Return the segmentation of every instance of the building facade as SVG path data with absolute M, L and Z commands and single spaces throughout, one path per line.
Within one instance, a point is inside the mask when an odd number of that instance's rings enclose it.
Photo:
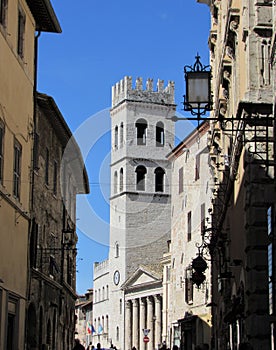
M 0 83 L 0 198 L 1 202 L 0 215 L 1 228 L 0 265 L 0 349 L 11 349 L 24 348 L 25 332 L 26 301 L 28 297 L 28 257 L 29 231 L 31 218 L 30 205 L 31 200 L 32 154 L 33 140 L 32 135 L 34 120 L 34 96 L 36 76 L 36 55 L 37 39 L 35 35 L 35 31 L 55 32 L 57 33 L 61 31 L 59 24 L 49 0 L 34 1 L 30 0 L 5 0 L 0 2 L 0 47 L 1 55 L 0 74 L 1 78 Z
M 88 289 L 85 295 L 79 295 L 76 301 L 75 306 L 75 315 L 76 321 L 75 334 L 75 338 L 79 339 L 81 343 L 86 347 L 93 342 L 93 336 L 95 332 L 93 325 L 93 289 Z
M 112 136 L 111 167 L 110 229 L 110 249 L 108 263 L 108 271 L 109 303 L 108 320 L 109 326 L 108 339 L 118 348 L 123 349 L 129 345 L 126 335 L 125 317 L 125 295 L 121 285 L 142 265 L 149 265 L 157 263 L 165 250 L 170 233 L 170 185 L 171 173 L 170 164 L 166 157 L 174 143 L 174 125 L 171 119 L 175 112 L 174 97 L 174 85 L 171 81 L 166 88 L 160 79 L 157 84 L 157 92 L 153 88 L 153 81 L 149 78 L 146 83 L 146 89 L 143 88 L 142 78 L 138 78 L 133 89 L 131 77 L 126 77 L 113 87 L 112 92 L 111 124 Z M 102 281 L 98 273 L 100 266 L 96 266 L 95 272 L 98 277 L 94 282 L 95 291 L 103 288 L 96 285 Z M 100 311 L 95 303 L 94 314 L 94 319 Z M 138 331 L 142 332 L 141 327 L 137 323 Z M 134 346 L 133 337 L 129 344 Z M 148 319 L 147 323 L 151 324 L 152 320 Z M 139 349 L 139 344 L 134 345 Z M 152 341 L 149 346 L 153 346 Z
M 26 343 L 28 349 L 38 349 L 45 348 L 61 350 L 71 348 L 73 344 L 75 328 L 76 272 L 77 239 L 76 228 L 76 195 L 89 193 L 88 179 L 80 151 L 73 137 L 71 132 L 53 99 L 48 95 L 37 93 L 35 141 L 33 162 L 34 166 L 33 193 L 31 230 L 29 246 L 29 258 L 30 276 L 28 296 L 27 329 L 27 336 Z
M 214 187 L 212 203 L 212 237 L 210 247 L 212 258 L 212 303 L 213 341 L 212 345 L 214 349 L 238 349 L 242 344 L 251 349 L 275 349 L 275 343 L 275 201 L 275 181 L 274 177 L 275 163 L 275 138 L 274 129 L 275 111 L 273 107 L 275 99 L 275 10 L 275 1 L 265 0 L 221 1 L 208 1 L 211 14 L 211 29 L 209 42 L 212 70 L 213 111 L 212 116 L 215 120 L 211 122 L 211 132 L 209 140 L 210 154 L 210 165 L 213 173 Z
M 207 146 L 207 137 L 209 129 L 209 123 L 205 122 L 189 134 L 168 156 L 172 164 L 172 185 L 171 258 L 170 281 L 170 294 L 169 298 L 167 338 L 171 338 L 170 347 L 176 345 L 185 350 L 193 349 L 197 345 L 210 344 L 211 326 L 211 309 L 207 305 L 211 302 L 210 264 L 204 273 L 205 279 L 199 287 L 193 282 L 193 276 L 195 272 L 192 265 L 193 260 L 199 256 L 210 261 L 210 257 L 202 239 L 206 229 L 210 225 L 209 210 L 211 203 L 212 179 L 208 164 L 209 153 Z

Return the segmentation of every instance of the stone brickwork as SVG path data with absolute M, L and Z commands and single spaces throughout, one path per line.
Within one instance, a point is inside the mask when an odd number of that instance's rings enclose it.
M 112 134 L 111 175 L 110 220 L 109 284 L 109 330 L 107 338 L 112 341 L 117 348 L 124 349 L 125 340 L 124 317 L 125 308 L 124 293 L 119 286 L 142 264 L 157 263 L 165 251 L 170 232 L 170 214 L 171 168 L 166 156 L 172 149 L 174 142 L 174 125 L 171 119 L 175 112 L 174 97 L 174 83 L 170 81 L 165 89 L 163 81 L 157 80 L 157 91 L 153 91 L 153 81 L 148 78 L 145 89 L 143 89 L 142 79 L 138 78 L 133 90 L 131 77 L 125 77 L 112 88 L 111 130 Z M 144 189 L 137 187 L 137 167 L 144 167 L 145 172 Z M 104 276 L 102 278 L 97 274 L 98 278 L 94 282 L 94 288 L 99 289 Z M 161 188 L 157 186 L 158 171 L 162 171 L 163 177 Z M 119 284 L 115 284 L 114 275 L 119 270 L 120 277 Z M 95 317 L 101 312 L 100 308 L 95 307 L 94 311 Z M 144 134 L 141 138 L 139 133 Z

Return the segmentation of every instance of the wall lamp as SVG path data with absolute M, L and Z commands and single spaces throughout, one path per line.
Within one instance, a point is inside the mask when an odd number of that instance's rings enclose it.
M 193 117 L 186 117 L 184 118 L 175 116 L 171 118 L 173 121 L 182 120 L 196 120 L 198 124 L 206 119 L 211 119 L 207 116 L 205 116 L 207 111 L 212 111 L 211 79 L 211 71 L 209 65 L 205 66 L 201 63 L 199 54 L 197 54 L 195 63 L 191 66 L 188 65 L 184 66 L 184 74 L 186 89 L 186 93 L 184 96 L 184 111 L 189 111 Z

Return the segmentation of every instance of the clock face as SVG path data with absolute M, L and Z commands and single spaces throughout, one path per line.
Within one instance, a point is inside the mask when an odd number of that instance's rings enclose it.
M 118 270 L 117 269 L 114 273 L 113 280 L 114 278 L 114 284 L 117 285 L 119 284 L 120 278 L 120 274 Z

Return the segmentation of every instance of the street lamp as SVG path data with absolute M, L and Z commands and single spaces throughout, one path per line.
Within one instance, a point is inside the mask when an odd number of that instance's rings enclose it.
M 206 112 L 212 110 L 211 91 L 211 73 L 209 65 L 203 66 L 200 60 L 200 56 L 196 55 L 196 60 L 193 66 L 185 66 L 184 68 L 186 88 L 186 93 L 184 96 L 184 110 L 190 112 L 194 117 L 186 119 L 200 121 L 201 117 L 206 114 Z
M 173 121 L 184 120 L 195 120 L 199 123 L 207 119 L 211 119 L 207 115 L 205 118 L 206 112 L 212 110 L 211 80 L 211 71 L 209 65 L 205 66 L 201 63 L 199 54 L 197 54 L 195 63 L 191 66 L 188 65 L 184 66 L 184 73 L 186 89 L 186 93 L 184 96 L 184 101 L 183 103 L 185 111 L 189 111 L 192 115 L 192 117 L 184 117 L 184 118 L 175 116 L 171 118 Z

